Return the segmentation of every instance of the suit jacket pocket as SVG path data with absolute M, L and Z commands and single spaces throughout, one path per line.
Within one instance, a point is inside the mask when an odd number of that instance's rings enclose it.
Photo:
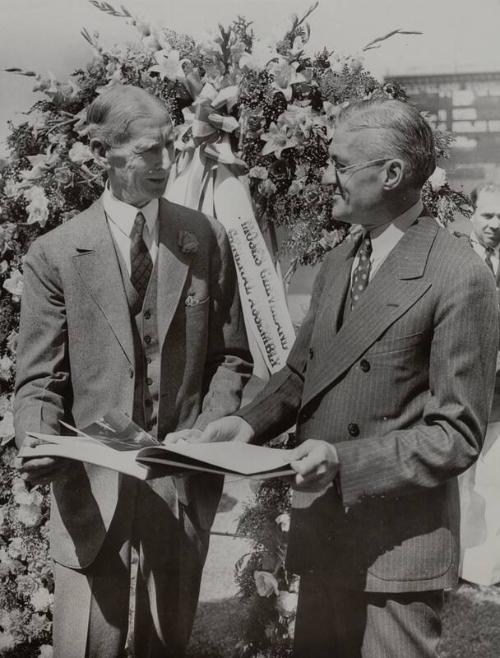
M 372 355 L 388 354 L 394 352 L 405 351 L 417 347 L 423 340 L 423 333 L 415 333 L 415 334 L 399 336 L 385 336 L 375 343 L 369 350 L 369 354 Z

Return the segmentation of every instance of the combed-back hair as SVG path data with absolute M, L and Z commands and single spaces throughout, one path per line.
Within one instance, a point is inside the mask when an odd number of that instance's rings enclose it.
M 470 197 L 474 208 L 476 208 L 479 196 L 482 192 L 489 193 L 500 193 L 500 185 L 490 182 L 482 184 L 472 190 Z
M 146 119 L 156 116 L 170 120 L 170 116 L 166 107 L 161 100 L 141 88 L 130 85 L 116 84 L 101 93 L 89 106 L 87 112 L 88 133 L 90 138 L 95 138 L 110 146 L 120 144 L 126 141 L 129 125 L 137 119 Z
M 431 127 L 415 106 L 409 103 L 391 99 L 370 99 L 353 103 L 342 109 L 337 118 L 337 124 L 350 131 L 365 130 L 374 131 L 370 142 L 373 158 L 381 157 L 398 158 L 406 162 L 406 185 L 414 187 L 421 187 L 433 172 L 436 166 L 436 157 L 433 133 Z

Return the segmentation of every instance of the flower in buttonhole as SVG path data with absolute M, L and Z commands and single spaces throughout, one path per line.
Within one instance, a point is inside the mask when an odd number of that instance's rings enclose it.
M 256 570 L 253 574 L 257 592 L 261 597 L 269 597 L 273 594 L 278 595 L 279 591 L 278 582 L 274 575 L 270 572 L 266 571 L 262 571 Z
M 36 612 L 45 612 L 49 611 L 53 603 L 54 595 L 50 593 L 48 589 L 44 587 L 40 587 L 31 597 L 31 604 Z
M 86 145 L 81 142 L 75 142 L 72 146 L 68 153 L 68 158 L 74 163 L 78 164 L 82 164 L 88 161 L 93 159 L 93 155 L 88 145 Z
M 12 300 L 15 302 L 19 302 L 21 298 L 23 290 L 23 276 L 18 269 L 13 269 L 15 270 L 11 270 L 9 278 L 3 283 L 3 288 L 12 295 Z
M 277 158 L 281 158 L 282 151 L 288 148 L 292 148 L 298 145 L 298 138 L 294 135 L 289 136 L 285 127 L 272 122 L 268 128 L 268 132 L 261 135 L 261 139 L 266 142 L 262 150 L 262 155 L 266 155 L 273 153 Z
M 34 186 L 24 191 L 24 196 L 28 203 L 27 211 L 28 215 L 27 224 L 33 224 L 37 223 L 42 227 L 44 227 L 49 217 L 49 204 L 43 188 L 39 186 Z
M 39 651 L 38 658 L 53 658 L 53 648 L 51 645 L 43 644 L 45 645 L 41 645 Z
M 254 166 L 249 170 L 248 175 L 250 178 L 254 178 L 262 180 L 266 180 L 268 177 L 268 172 L 266 168 L 267 167 L 259 166 Z
M 293 615 L 297 608 L 298 597 L 298 593 L 294 592 L 290 592 L 286 590 L 280 590 L 277 596 L 276 604 L 276 608 L 279 614 L 283 617 L 287 618 Z
M 290 196 L 297 196 L 302 191 L 304 186 L 303 185 L 299 180 L 293 180 L 289 187 L 286 193 Z
M 0 380 L 7 382 L 10 380 L 12 374 L 13 362 L 8 355 L 3 355 L 0 359 Z
M 434 171 L 431 175 L 428 180 L 433 192 L 439 192 L 443 186 L 447 183 L 447 175 L 445 170 L 441 167 L 437 166 Z
M 280 514 L 275 520 L 276 523 L 279 527 L 281 531 L 285 533 L 289 532 L 290 526 L 290 514 L 285 512 L 285 513 Z

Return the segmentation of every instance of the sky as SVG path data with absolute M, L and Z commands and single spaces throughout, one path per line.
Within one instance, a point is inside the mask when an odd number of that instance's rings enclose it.
M 311 36 L 309 47 L 312 52 L 324 46 L 345 54 L 356 54 L 371 40 L 396 28 L 423 31 L 423 36 L 397 36 L 383 43 L 380 49 L 367 52 L 364 57 L 366 67 L 379 77 L 389 74 L 493 70 L 500 70 L 500 0 L 344 0 L 320 0 L 319 8 L 310 16 Z M 92 57 L 90 49 L 79 33 L 82 28 L 98 31 L 104 44 L 109 45 L 136 39 L 137 32 L 123 20 L 103 14 L 86 0 L 0 0 L 0 154 L 3 150 L 8 120 L 19 121 L 38 96 L 32 93 L 33 80 L 4 72 L 4 68 L 15 67 L 32 70 L 45 74 L 50 70 L 61 80 Z M 108 0 L 116 6 L 123 4 L 132 14 L 151 20 L 158 25 L 199 37 L 216 28 L 218 22 L 227 25 L 239 14 L 253 21 L 256 35 L 264 40 L 277 39 L 287 30 L 292 13 L 303 15 L 313 0 L 147 0 Z

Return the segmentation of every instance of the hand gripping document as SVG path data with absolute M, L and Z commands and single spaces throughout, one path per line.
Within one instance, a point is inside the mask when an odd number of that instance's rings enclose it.
M 76 435 L 53 435 L 30 432 L 26 434 L 42 442 L 33 447 L 22 447 L 19 454 L 20 458 L 49 457 L 62 457 L 105 467 L 144 480 L 181 471 L 199 471 L 261 479 L 290 475 L 294 473 L 290 466 L 289 450 L 257 446 L 238 442 L 190 443 L 183 441 L 166 445 L 161 443 L 119 411 L 114 410 L 82 429 L 76 429 L 61 420 L 62 424 Z

